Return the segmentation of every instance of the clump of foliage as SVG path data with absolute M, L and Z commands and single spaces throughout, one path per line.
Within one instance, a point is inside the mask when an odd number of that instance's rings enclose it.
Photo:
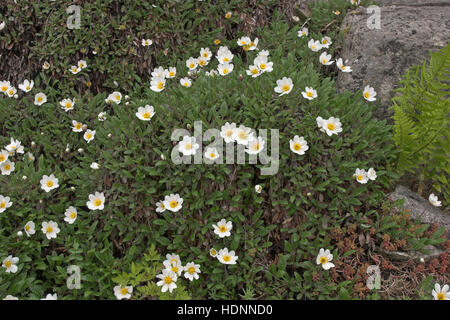
M 150 249 L 144 254 L 142 259 L 136 263 L 132 262 L 130 272 L 123 272 L 112 279 L 116 283 L 122 286 L 133 286 L 134 293 L 133 293 L 132 298 L 138 300 L 188 300 L 190 297 L 182 283 L 182 279 L 177 282 L 177 288 L 171 293 L 168 291 L 164 293 L 161 292 L 161 288 L 157 286 L 155 281 L 157 274 L 162 270 L 162 260 L 160 254 L 155 250 L 155 245 L 151 245 Z
M 400 150 L 397 167 L 400 173 L 407 171 L 419 172 L 419 193 L 422 192 L 424 180 L 433 181 L 432 185 L 435 190 L 443 194 L 446 204 L 450 199 L 450 194 L 448 188 L 448 177 L 450 173 L 448 158 L 450 151 L 449 136 L 449 119 L 450 107 L 449 92 L 450 86 L 448 82 L 450 75 L 450 45 L 437 52 L 431 52 L 431 58 L 427 64 L 426 60 L 422 65 L 412 66 L 405 74 L 398 91 L 398 95 L 393 98 L 394 122 L 394 141 Z

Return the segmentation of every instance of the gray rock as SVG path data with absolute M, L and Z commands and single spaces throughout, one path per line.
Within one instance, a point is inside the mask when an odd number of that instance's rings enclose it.
M 414 192 L 407 188 L 403 186 L 397 186 L 395 190 L 387 196 L 393 201 L 401 199 L 405 199 L 404 203 L 404 207 L 410 211 L 410 215 L 412 219 L 419 219 L 423 223 L 432 224 L 436 224 L 440 226 L 444 226 L 447 231 L 447 238 L 450 239 L 450 215 L 443 212 L 436 207 L 432 206 L 429 201 L 424 199 Z
M 424 252 L 416 251 L 409 252 L 393 251 L 388 251 L 381 248 L 377 246 L 376 250 L 385 256 L 397 261 L 404 261 L 413 260 L 417 262 L 427 262 L 434 258 L 438 258 L 441 254 L 445 252 L 445 251 L 439 249 L 431 245 L 428 245 L 423 248 Z
M 382 108 L 377 112 L 377 116 L 385 118 L 392 114 L 387 109 L 391 104 L 391 100 L 394 94 L 393 90 L 398 87 L 398 82 L 406 70 L 413 65 L 418 64 L 429 59 L 429 50 L 436 51 L 444 47 L 450 39 L 450 2 L 430 0 L 384 0 L 380 2 L 391 5 L 379 7 L 381 11 L 380 18 L 381 29 L 369 29 L 366 22 L 373 12 L 367 13 L 367 8 L 359 7 L 354 11 L 347 13 L 340 30 L 346 35 L 341 55 L 344 61 L 348 59 L 347 65 L 351 66 L 353 71 L 349 73 L 338 72 L 337 87 L 339 92 L 349 90 L 355 92 L 362 89 L 367 85 L 373 86 L 377 94 L 377 101 L 380 100 Z

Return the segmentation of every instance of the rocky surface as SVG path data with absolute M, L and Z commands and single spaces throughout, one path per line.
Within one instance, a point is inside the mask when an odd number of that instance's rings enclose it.
M 354 71 L 350 73 L 339 72 L 337 83 L 338 91 L 350 90 L 354 92 L 362 89 L 367 85 L 374 87 L 377 93 L 377 100 L 381 101 L 382 106 L 377 115 L 384 118 L 392 114 L 387 110 L 391 103 L 391 99 L 401 77 L 406 70 L 413 65 L 418 64 L 429 58 L 429 50 L 438 51 L 450 41 L 450 2 L 441 0 L 381 0 L 380 29 L 368 29 L 367 20 L 373 13 L 367 13 L 367 8 L 359 7 L 354 11 L 348 13 L 343 22 L 341 29 L 345 35 L 345 40 L 341 56 Z
M 409 189 L 403 186 L 397 186 L 394 192 L 391 193 L 388 197 L 393 201 L 401 199 L 405 199 L 404 204 L 404 208 L 408 209 L 410 213 L 412 219 L 420 219 L 421 223 L 435 224 L 446 227 L 447 233 L 447 238 L 450 239 L 450 215 L 443 212 L 436 207 L 433 207 L 428 201 Z

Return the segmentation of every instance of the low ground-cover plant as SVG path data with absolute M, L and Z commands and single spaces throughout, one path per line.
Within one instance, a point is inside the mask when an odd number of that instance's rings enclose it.
M 290 28 L 276 12 L 272 24 L 259 32 L 258 50 L 246 50 L 233 39 L 222 39 L 222 44 L 211 48 L 212 57 L 207 66 L 189 74 L 186 62 L 193 54 L 189 52 L 179 55 L 163 68 L 176 67 L 176 78 L 167 78 L 158 93 L 158 83 L 136 81 L 129 87 L 120 82 L 119 88 L 94 95 L 88 91 L 81 94 L 70 81 L 58 84 L 49 76 L 38 77 L 30 93 L 19 93 L 17 100 L 4 95 L 0 98 L 1 128 L 0 145 L 9 145 L 11 137 L 20 140 L 25 149 L 12 151 L 8 159 L 16 164 L 10 175 L 0 175 L 1 195 L 10 197 L 12 205 L 0 213 L 0 257 L 18 257 L 17 272 L 0 272 L 0 296 L 12 295 L 36 300 L 52 292 L 65 299 L 81 299 L 125 297 L 129 286 L 135 288 L 131 298 L 257 299 L 270 298 L 379 298 L 365 286 L 367 267 L 375 262 L 366 257 L 381 241 L 404 240 L 402 230 L 406 222 L 392 220 L 383 208 L 385 193 L 396 175 L 391 170 L 396 160 L 390 125 L 371 116 L 374 106 L 358 94 L 336 94 L 334 81 L 322 72 L 337 67 L 318 61 L 322 51 L 314 52 L 307 47 L 310 38 L 321 40 L 325 35 L 313 30 L 305 37 L 298 37 L 299 27 Z M 186 129 L 185 135 L 200 137 L 195 131 L 197 120 L 202 122 L 201 136 L 208 129 L 220 129 L 228 122 L 254 129 L 277 129 L 279 134 L 264 136 L 264 149 L 274 154 L 274 143 L 279 142 L 278 170 L 271 175 L 262 175 L 263 164 L 234 164 L 174 164 L 171 151 L 180 145 L 170 138 L 175 129 Z M 191 261 L 200 266 L 199 280 L 179 279 L 173 292 L 157 295 L 162 256 L 178 255 L 184 265 Z M 273 70 L 253 78 L 250 67 L 266 48 Z M 226 73 L 214 55 L 222 45 L 227 45 L 234 56 Z M 426 236 L 419 232 L 397 245 L 407 247 L 415 240 L 417 249 L 428 243 L 441 244 L 440 232 L 428 242 L 420 240 Z M 79 265 L 81 289 L 69 289 L 66 285 L 70 265 Z M 45 92 L 47 102 L 37 106 L 35 94 Z M 223 219 L 233 225 L 221 234 L 219 223 Z M 303 137 L 309 147 L 295 145 L 295 136 Z M 28 220 L 35 223 L 35 234 L 26 229 Z M 41 223 L 55 221 L 50 232 L 46 224 L 41 232 Z M 314 98 L 309 96 L 306 87 L 313 88 L 318 95 Z M 204 139 L 202 147 L 201 155 L 211 141 Z M 53 175 L 57 178 L 50 183 L 42 177 Z M 186 76 L 191 83 L 187 86 L 179 84 Z M 364 244 L 354 244 L 363 232 Z M 61 100 L 73 99 L 69 107 Z M 89 74 L 90 60 L 83 72 Z M 284 76 L 292 81 L 278 83 Z

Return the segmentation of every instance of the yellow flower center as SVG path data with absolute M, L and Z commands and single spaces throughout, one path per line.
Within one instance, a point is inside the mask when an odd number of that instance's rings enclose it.
M 4 168 L 6 171 L 10 170 L 11 166 L 9 164 L 5 164 L 4 167 Z
M 323 64 L 326 64 L 327 63 L 327 59 L 322 59 Z
M 215 249 L 211 249 L 210 254 L 211 252 L 211 255 L 215 256 L 217 253 Z
M 14 93 L 13 89 L 12 91 L 11 89 L 9 92 L 9 95 L 13 95 Z
M 214 158 L 215 156 L 215 154 L 214 153 L 210 153 L 210 158 Z
M 53 232 L 53 228 L 49 226 L 48 226 L 46 230 L 47 233 L 52 233 Z
M 30 230 L 30 226 L 28 225 L 26 225 L 25 228 L 26 231 L 29 231 Z
M 445 300 L 445 296 L 444 293 L 440 292 L 438 293 L 437 294 L 437 300 Z
M 267 65 L 266 67 L 266 64 L 262 63 L 261 65 L 260 63 L 260 69 L 262 69 L 262 70 L 266 69 Z
M 169 285 L 170 284 L 172 283 L 172 278 L 170 276 L 166 276 L 164 280 L 165 284 Z
M 40 95 L 38 98 L 37 96 L 37 101 L 40 102 L 42 102 L 43 99 Z
M 246 51 L 247 51 L 251 48 L 250 47 L 249 45 L 245 45 L 244 47 L 243 45 L 243 49 Z
M 223 225 L 219 227 L 219 231 L 222 233 L 225 233 L 227 230 L 226 226 Z
M 325 257 L 321 257 L 320 259 L 320 263 L 323 264 L 327 263 L 328 261 L 329 260 Z
M 54 185 L 53 181 L 50 180 L 46 182 L 47 187 L 52 187 Z
M 1 202 L 0 204 L 0 208 L 5 208 L 6 207 L 6 203 L 5 202 Z
M 359 174 L 358 176 L 357 174 L 357 180 L 363 180 L 363 175 Z
M 74 212 L 73 212 L 70 214 L 70 218 L 73 219 L 77 218 L 76 217 L 76 213 Z
M 308 97 L 312 97 L 313 95 L 314 94 L 310 91 L 309 90 L 306 94 Z
M 188 269 L 188 273 L 191 274 L 191 275 L 195 273 L 195 268 L 193 267 L 189 267 Z
M 2 154 L 0 154 L 0 162 L 6 161 L 5 160 L 5 156 Z
M 297 143 L 296 142 L 293 146 L 293 149 L 296 151 L 300 151 L 301 149 L 301 144 Z
M 251 70 L 251 73 L 254 74 L 258 74 L 258 70 L 255 68 Z
M 173 266 L 171 270 L 176 273 L 178 273 L 179 270 L 177 266 Z
M 234 131 L 230 129 L 226 131 L 226 136 L 228 137 L 232 137 L 233 132 Z
M 157 86 L 158 89 L 162 89 L 164 85 L 163 82 L 159 82 Z
M 185 87 L 188 87 L 189 85 L 190 84 L 186 81 L 184 84 Z
M 206 62 L 204 60 L 200 60 L 199 62 L 200 66 L 204 66 Z
M 282 91 L 286 92 L 290 90 L 290 86 L 286 84 L 282 86 Z
M 5 264 L 6 268 L 10 268 L 12 264 L 12 262 L 8 260 L 8 261 L 5 262 Z
M 222 60 L 225 62 L 229 62 L 229 58 L 227 57 L 226 57 Z
M 223 73 L 226 74 L 228 73 L 228 69 L 226 67 L 224 70 L 223 68 Z
M 222 42 L 218 39 L 215 39 L 214 42 L 214 44 L 218 45 Z
M 328 123 L 327 128 L 332 131 L 333 130 L 335 129 L 335 125 L 332 123 Z
M 370 96 L 369 92 L 365 92 L 364 95 L 364 96 L 367 100 Z
M 245 140 L 247 138 L 247 134 L 243 131 L 241 131 L 238 136 L 239 136 L 240 139 Z
M 171 202 L 170 200 L 169 206 L 173 209 L 177 207 L 178 205 L 178 201 L 174 200 L 172 200 Z
M 227 13 L 225 16 L 226 20 L 227 19 L 231 18 L 231 13 Z
M 229 262 L 231 259 L 231 257 L 229 255 L 225 255 L 224 257 L 223 255 L 223 259 L 225 262 Z
M 192 144 L 191 143 L 187 143 L 185 146 L 185 147 L 187 150 L 191 150 L 192 148 Z
M 8 86 L 2 86 L 1 89 L 1 91 L 6 92 L 8 90 Z
M 150 113 L 149 112 L 145 112 L 142 116 L 144 117 L 142 118 L 149 119 L 150 117 Z
M 260 149 L 260 145 L 261 144 L 257 143 L 253 145 L 253 148 L 256 152 L 257 151 Z
M 71 102 L 66 102 L 65 108 L 66 107 L 68 109 L 72 107 L 72 106 Z
M 323 44 L 327 44 L 327 40 L 325 38 L 322 42 Z
M 94 205 L 98 207 L 99 206 L 102 204 L 102 200 L 101 199 L 97 199 L 94 201 Z
M 128 292 L 127 288 L 121 288 L 120 292 L 123 296 L 124 295 L 128 294 Z
M 81 123 L 77 123 L 75 126 L 76 129 L 79 130 L 82 128 L 82 124 Z
M 174 76 L 174 72 L 172 71 L 170 71 L 169 74 L 170 77 L 173 77 Z
M 26 86 L 26 90 L 28 91 L 31 90 L 30 86 Z
M 206 52 L 204 54 L 203 52 L 203 57 L 206 58 L 210 55 Z

